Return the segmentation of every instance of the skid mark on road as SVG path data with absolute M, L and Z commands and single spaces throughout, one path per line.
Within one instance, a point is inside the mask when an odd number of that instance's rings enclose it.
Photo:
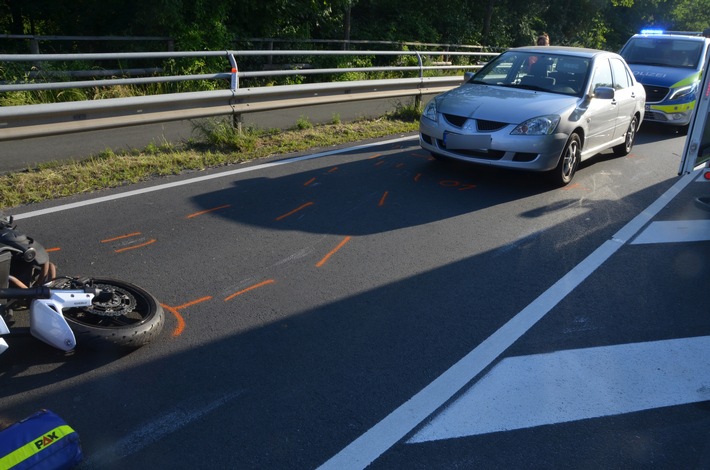
M 82 467 L 88 469 L 112 467 L 118 461 L 138 452 L 171 434 L 185 428 L 192 423 L 204 417 L 225 405 L 243 393 L 242 391 L 235 391 L 206 402 L 199 396 L 193 396 L 189 403 L 181 403 L 171 411 L 155 418 L 151 421 L 144 424 L 126 436 L 101 449 L 89 456 Z M 195 401 L 204 401 L 195 405 Z
M 145 238 L 141 238 L 138 240 L 132 240 L 124 243 L 123 247 L 114 249 L 114 253 L 119 253 L 135 249 L 144 247 L 155 243 L 158 239 L 152 239 L 139 243 L 137 242 L 141 240 L 145 240 Z M 102 240 L 101 239 L 101 243 L 111 243 L 119 241 L 126 240 L 142 235 L 142 232 L 134 232 L 132 233 L 126 234 Z

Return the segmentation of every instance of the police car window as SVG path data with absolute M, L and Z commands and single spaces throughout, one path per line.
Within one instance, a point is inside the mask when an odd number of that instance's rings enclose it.
M 599 87 L 613 87 L 613 81 L 611 69 L 609 63 L 608 59 L 604 59 L 596 62 L 596 66 L 592 83 L 592 90 L 595 90 Z
M 652 65 L 674 67 L 697 68 L 699 62 L 701 57 L 702 49 L 704 45 L 704 41 L 685 40 L 681 38 L 670 38 L 646 37 L 644 38 L 636 38 L 622 51 L 622 55 L 629 64 L 637 64 Z

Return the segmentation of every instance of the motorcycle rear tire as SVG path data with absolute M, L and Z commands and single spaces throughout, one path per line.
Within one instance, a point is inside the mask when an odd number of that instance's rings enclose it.
M 114 292 L 112 300 L 105 302 L 94 301 L 93 307 L 82 307 L 65 309 L 63 315 L 76 336 L 77 348 L 95 350 L 115 349 L 128 350 L 136 349 L 152 341 L 161 333 L 164 322 L 164 312 L 162 307 L 154 296 L 136 285 L 123 281 L 107 278 L 92 278 L 93 284 Z M 61 280 L 56 283 L 52 283 L 52 287 L 59 288 L 63 287 Z M 112 309 L 116 304 L 119 309 Z M 129 307 L 124 306 L 128 303 Z

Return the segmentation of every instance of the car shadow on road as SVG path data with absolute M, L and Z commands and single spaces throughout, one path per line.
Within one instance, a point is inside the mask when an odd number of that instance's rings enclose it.
M 365 157 L 361 154 L 349 153 L 329 157 L 321 167 L 267 178 L 254 173 L 245 173 L 235 178 L 230 187 L 197 195 L 193 199 L 194 203 L 205 210 L 229 207 L 213 212 L 216 216 L 233 219 L 239 223 L 279 230 L 297 230 L 314 233 L 360 235 L 379 233 L 416 226 L 475 212 L 556 189 L 539 175 L 464 164 L 456 162 L 437 162 L 417 146 L 409 143 L 404 149 L 400 143 L 369 151 L 373 156 Z

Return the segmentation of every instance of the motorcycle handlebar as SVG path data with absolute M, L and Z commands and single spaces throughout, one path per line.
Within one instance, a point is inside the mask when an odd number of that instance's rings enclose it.
M 39 287 L 23 288 L 0 288 L 0 299 L 49 299 L 51 296 L 50 288 L 45 286 L 37 286 Z

